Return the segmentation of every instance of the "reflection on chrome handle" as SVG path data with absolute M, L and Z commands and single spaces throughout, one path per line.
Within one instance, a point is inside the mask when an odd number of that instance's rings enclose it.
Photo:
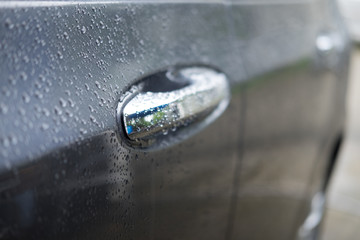
M 229 97 L 229 88 L 226 76 L 222 73 L 207 67 L 184 67 L 163 72 L 162 79 L 170 83 L 170 89 L 173 82 L 174 90 L 156 91 L 156 87 L 161 88 L 159 82 L 152 80 L 150 87 L 146 87 L 146 79 L 135 87 L 132 93 L 128 94 L 130 100 L 124 102 L 124 106 L 118 108 L 122 128 L 131 145 L 143 148 L 155 148 L 171 144 L 175 140 L 184 139 L 184 137 L 191 135 L 207 125 L 219 116 L 225 109 L 228 103 Z M 181 88 L 175 87 L 181 84 Z

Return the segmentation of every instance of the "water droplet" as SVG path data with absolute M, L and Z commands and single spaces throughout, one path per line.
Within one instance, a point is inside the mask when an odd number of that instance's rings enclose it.
M 96 121 L 95 116 L 94 118 L 91 114 L 90 117 L 91 122 L 96 123 Z
M 21 72 L 20 74 L 20 78 L 24 81 L 28 80 L 27 79 L 27 74 L 25 72 Z
M 67 32 L 64 32 L 63 35 L 65 39 L 69 39 L 69 36 Z
M 10 146 L 10 142 L 8 138 L 4 138 L 2 141 L 4 147 L 7 148 Z
M 41 123 L 40 129 L 44 131 L 48 129 L 49 127 L 49 125 L 45 123 L 43 123 L 42 125 Z
M 20 115 L 24 116 L 26 114 L 25 109 L 21 108 L 18 109 L 18 110 L 20 114 Z
M 54 110 L 55 114 L 60 115 L 62 114 L 62 112 L 60 108 L 56 106 L 55 105 Z
M 90 112 L 95 112 L 95 110 L 90 104 L 89 107 Z
M 10 142 L 12 145 L 16 145 L 17 144 L 17 140 L 16 136 L 11 135 L 9 138 Z
M 81 130 L 79 130 L 81 134 L 86 134 L 87 132 L 85 129 L 81 128 L 79 129 Z
M 43 94 L 39 91 L 35 91 L 34 93 L 35 97 L 39 98 L 40 99 L 44 98 L 43 97 Z
M 71 99 L 69 97 L 68 102 L 70 106 L 70 107 L 74 107 L 75 106 L 75 102 Z
M 43 110 L 42 108 L 43 113 L 45 116 L 49 116 L 50 114 L 49 109 L 48 111 L 45 107 Z
M 25 63 L 29 63 L 30 60 L 28 56 L 24 56 L 23 59 L 23 60 Z
M 100 89 L 101 89 L 101 86 L 99 82 L 97 81 L 95 81 L 95 85 Z
M 12 145 L 16 145 L 18 141 L 16 137 L 16 136 L 11 135 L 9 138 L 10 141 Z
M 95 41 L 98 47 L 99 46 L 103 43 L 103 42 L 102 38 L 99 36 Z
M 8 17 L 5 21 L 5 26 L 9 29 L 13 29 L 14 27 L 14 25 Z
M 6 114 L 8 112 L 8 108 L 4 103 L 0 103 L 0 113 L 2 114 Z
M 59 51 L 58 50 L 57 55 L 59 59 L 63 59 L 63 56 L 61 52 Z
M 86 27 L 84 26 L 82 26 L 81 31 L 81 33 L 85 34 L 86 32 Z
M 15 85 L 16 83 L 16 79 L 12 76 L 10 76 L 9 79 L 10 84 Z
M 25 92 L 22 96 L 22 98 L 25 103 L 29 103 L 30 102 L 30 98 L 28 94 L 26 93 Z
M 61 107 L 66 107 L 67 105 L 67 103 L 64 99 L 60 98 L 59 101 Z

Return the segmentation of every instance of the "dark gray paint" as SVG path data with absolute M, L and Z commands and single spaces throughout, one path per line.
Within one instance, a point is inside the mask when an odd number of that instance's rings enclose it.
M 0 192 L 0 233 L 2 238 L 81 238 L 160 239 L 293 239 L 309 210 L 308 204 L 314 194 L 320 190 L 328 153 L 331 149 L 331 143 L 342 130 L 348 56 L 346 39 L 329 3 L 325 1 L 312 1 L 198 2 L 64 2 L 0 2 L 0 60 L 1 84 L 0 107 Z M 232 89 L 232 97 L 229 107 L 220 118 L 197 135 L 168 149 L 149 153 L 129 149 L 120 142 L 116 132 L 115 108 L 121 93 L 143 76 L 174 65 L 200 63 L 217 67 L 229 76 Z M 341 37 L 333 55 L 322 55 L 315 48 L 316 37 L 323 32 L 333 32 Z M 330 66 L 326 63 L 328 58 L 335 59 Z

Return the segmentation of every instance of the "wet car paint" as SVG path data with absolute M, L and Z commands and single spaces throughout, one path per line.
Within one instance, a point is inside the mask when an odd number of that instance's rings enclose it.
M 328 156 L 334 141 L 341 132 L 344 122 L 344 106 L 347 74 L 348 44 L 341 24 L 334 14 L 331 1 L 313 1 L 195 2 L 66 2 L 1 2 L 0 54 L 2 82 L 0 135 L 1 139 L 0 216 L 1 237 L 5 239 L 71 238 L 168 239 L 290 239 L 296 237 L 297 231 L 309 213 L 311 199 L 322 187 Z M 183 142 L 163 150 L 149 153 L 128 148 L 118 136 L 115 112 L 120 95 L 143 76 L 174 65 L 199 63 L 215 66 L 229 76 L 232 97 L 227 109 L 218 120 L 199 133 Z M 316 47 L 316 38 L 324 32 L 335 32 L 340 40 L 333 53 L 322 55 Z

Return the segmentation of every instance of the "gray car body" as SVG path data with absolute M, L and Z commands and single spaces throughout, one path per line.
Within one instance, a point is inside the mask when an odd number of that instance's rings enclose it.
M 0 107 L 0 237 L 6 239 L 82 238 L 90 239 L 294 239 L 310 210 L 311 200 L 316 193 L 324 191 L 327 171 L 334 145 L 342 134 L 344 123 L 349 43 L 333 2 L 319 0 L 311 1 L 173 1 L 86 1 L 59 1 L 53 2 L 31 1 L 0 1 L 0 62 L 1 82 Z M 232 97 L 227 110 L 213 123 L 196 135 L 180 143 L 158 151 L 146 152 L 127 147 L 119 136 L 116 118 L 116 106 L 122 94 L 144 76 L 168 67 L 183 65 L 205 64 L 221 70 L 228 76 Z M 318 36 L 325 36 L 333 42 L 332 48 L 323 50 L 317 43 Z

